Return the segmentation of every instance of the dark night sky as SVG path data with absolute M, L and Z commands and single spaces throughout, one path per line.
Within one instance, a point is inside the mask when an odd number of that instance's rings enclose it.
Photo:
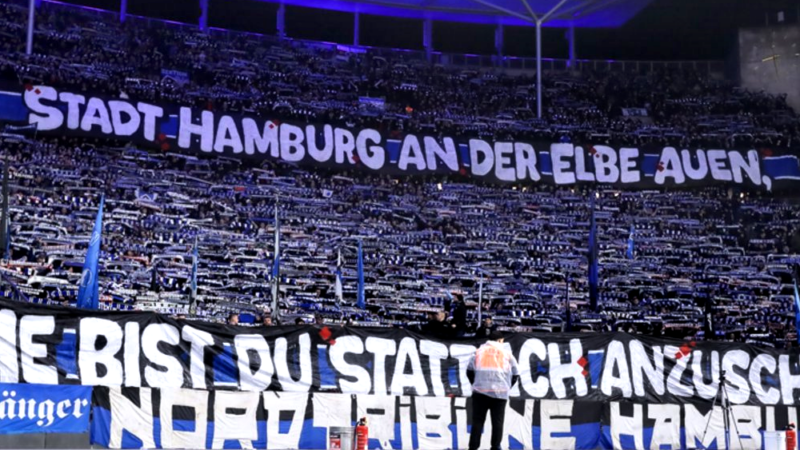
M 581 29 L 577 31 L 577 53 L 579 58 L 600 59 L 724 59 L 735 49 L 737 27 L 764 25 L 768 13 L 774 19 L 776 11 L 785 10 L 787 23 L 797 23 L 800 0 L 655 0 L 625 25 L 617 29 Z M 352 14 L 287 6 L 286 20 L 287 34 L 291 37 L 347 43 L 353 40 L 353 18 Z M 275 34 L 277 5 L 256 0 L 211 0 L 209 25 L 268 34 Z M 422 49 L 422 21 L 361 15 L 361 43 L 367 45 Z M 434 26 L 434 46 L 437 51 L 486 54 L 493 52 L 493 26 L 436 22 Z M 129 13 L 196 23 L 199 12 L 197 0 L 128 0 Z M 505 27 L 505 54 L 516 56 L 533 56 L 535 49 L 533 27 Z M 564 29 L 546 28 L 543 32 L 543 55 L 549 57 L 566 58 L 568 50 Z M 118 10 L 119 0 L 66 0 L 71 3 L 83 4 L 105 9 Z

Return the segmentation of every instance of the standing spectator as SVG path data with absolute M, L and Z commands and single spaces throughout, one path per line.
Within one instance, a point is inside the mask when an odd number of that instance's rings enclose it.
M 505 410 L 511 388 L 518 381 L 519 377 L 517 362 L 512 353 L 503 346 L 504 338 L 500 332 L 495 331 L 490 334 L 490 339 L 478 349 L 469 362 L 467 375 L 473 386 L 472 403 L 472 426 L 469 444 L 469 450 L 478 450 L 486 418 L 487 412 L 491 412 L 492 427 L 491 450 L 499 450 L 503 435 Z
M 491 316 L 484 316 L 483 321 L 480 325 L 476 332 L 476 338 L 488 338 L 496 329 L 496 325 L 493 324 L 493 320 Z
M 227 320 L 228 325 L 232 325 L 237 326 L 239 325 L 239 317 L 238 313 L 231 313 L 228 317 L 228 322 Z
M 262 319 L 262 324 L 263 326 L 270 327 L 274 325 L 273 323 L 272 316 L 269 314 L 265 314 Z
M 452 313 L 452 323 L 456 337 L 462 337 L 466 331 L 467 327 L 467 309 L 465 304 L 461 295 L 456 295 L 454 299 L 455 301 Z

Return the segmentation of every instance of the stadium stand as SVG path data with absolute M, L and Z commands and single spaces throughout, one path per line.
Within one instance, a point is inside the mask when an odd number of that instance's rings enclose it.
M 564 329 L 567 291 L 575 330 L 588 331 L 616 330 L 679 337 L 701 337 L 706 303 L 712 301 L 717 338 L 784 347 L 794 333 L 792 273 L 800 247 L 800 204 L 771 194 L 718 189 L 626 192 L 608 188 L 599 190 L 597 221 L 600 229 L 601 312 L 588 311 L 586 280 L 589 190 L 538 186 L 496 186 L 450 180 L 418 179 L 410 180 L 308 171 L 268 161 L 258 165 L 228 158 L 208 159 L 135 147 L 126 143 L 61 137 L 4 135 L 2 145 L 11 165 L 11 259 L 2 266 L 4 295 L 40 303 L 72 303 L 101 190 L 106 196 L 101 281 L 104 308 L 143 309 L 186 315 L 193 240 L 199 238 L 199 316 L 220 322 L 240 311 L 240 324 L 257 323 L 268 305 L 274 208 L 278 197 L 283 239 L 281 305 L 285 320 L 323 318 L 325 322 L 414 327 L 449 337 L 471 332 L 477 318 L 478 280 L 483 277 L 483 315 L 493 317 L 495 327 L 527 331 Z M 45 2 L 38 21 L 36 54 L 25 56 L 22 30 L 26 9 L 13 2 L 0 5 L 0 79 L 22 85 L 41 83 L 146 101 L 178 102 L 204 108 L 377 128 L 391 132 L 415 131 L 504 139 L 589 140 L 611 144 L 641 145 L 797 147 L 800 125 L 784 98 L 745 91 L 718 77 L 688 71 L 551 73 L 546 76 L 545 118 L 535 119 L 530 76 L 434 65 L 396 51 L 349 52 L 329 45 L 231 33 L 202 33 L 194 28 L 133 18 L 120 25 L 113 15 Z M 355 239 L 364 241 L 367 311 L 355 308 Z M 333 289 L 338 250 L 344 255 L 344 302 L 336 302 Z M 625 259 L 630 225 L 635 224 L 636 260 Z M 386 99 L 378 105 L 361 102 L 361 97 Z

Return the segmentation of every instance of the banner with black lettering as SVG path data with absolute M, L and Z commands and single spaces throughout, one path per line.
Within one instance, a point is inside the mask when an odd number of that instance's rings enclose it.
M 613 147 L 597 142 L 564 143 L 508 141 L 490 141 L 474 138 L 394 132 L 388 133 L 369 128 L 360 129 L 323 123 L 303 123 L 271 117 L 237 115 L 211 110 L 199 110 L 179 105 L 159 105 L 94 95 L 86 92 L 70 92 L 43 85 L 27 85 L 20 93 L 16 87 L 0 92 L 0 121 L 19 127 L 34 126 L 33 132 L 121 139 L 167 151 L 187 151 L 202 154 L 261 159 L 267 158 L 300 165 L 338 170 L 355 170 L 399 176 L 425 174 L 449 175 L 456 178 L 527 184 L 542 183 L 568 186 L 580 183 L 598 183 L 632 188 L 685 187 L 715 185 L 729 185 L 761 190 L 778 190 L 791 188 L 800 182 L 800 168 L 796 151 L 769 148 L 707 149 L 648 146 L 641 148 L 631 146 Z
M 471 391 L 466 369 L 470 358 L 482 341 L 472 339 L 446 341 L 431 339 L 405 330 L 381 328 L 297 327 L 238 327 L 173 319 L 150 312 L 133 313 L 91 311 L 0 301 L 0 382 L 104 386 L 295 392 L 338 392 L 347 394 L 434 397 L 470 397 Z M 521 380 L 510 393 L 513 399 L 539 399 L 646 402 L 651 403 L 708 403 L 716 397 L 722 376 L 731 402 L 738 405 L 795 406 L 800 388 L 800 369 L 797 350 L 781 351 L 734 343 L 689 342 L 620 333 L 594 334 L 536 334 L 518 333 L 510 335 L 505 343 L 519 361 Z

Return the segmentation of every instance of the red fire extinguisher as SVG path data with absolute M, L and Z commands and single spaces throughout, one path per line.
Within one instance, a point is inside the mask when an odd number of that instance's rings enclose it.
M 797 450 L 797 436 L 794 423 L 792 423 L 787 427 L 786 434 L 786 446 L 787 450 Z
M 355 431 L 356 437 L 356 442 L 355 450 L 367 450 L 368 446 L 368 432 L 367 419 L 364 417 L 359 420 L 356 427 Z

